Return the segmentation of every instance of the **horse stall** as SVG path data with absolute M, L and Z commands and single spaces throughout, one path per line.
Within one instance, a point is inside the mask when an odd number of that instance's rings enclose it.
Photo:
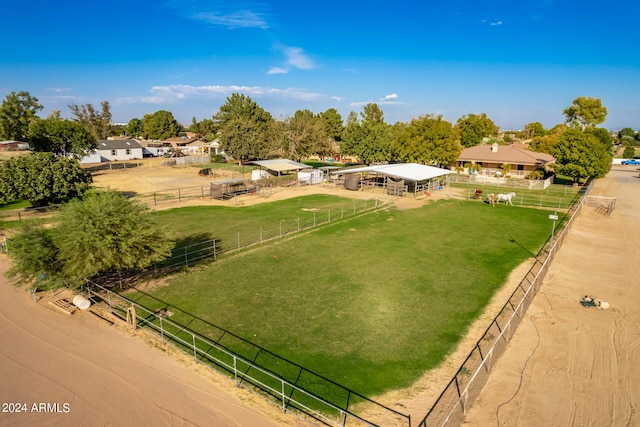
M 247 194 L 251 193 L 255 191 L 255 187 L 249 183 L 243 178 L 236 179 L 232 179 L 214 182 L 211 182 L 210 187 L 210 197 L 216 199 L 224 200 L 232 198 L 238 195 Z
M 397 196 L 403 196 L 406 189 L 405 181 L 402 179 L 398 180 L 394 180 L 387 176 L 386 187 L 388 195 Z

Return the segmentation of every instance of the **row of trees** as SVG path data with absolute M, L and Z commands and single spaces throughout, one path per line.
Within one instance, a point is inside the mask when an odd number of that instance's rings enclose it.
M 427 115 L 391 125 L 385 122 L 382 110 L 374 103 L 366 105 L 360 114 L 350 112 L 345 125 L 339 113 L 333 108 L 318 114 L 305 110 L 299 110 L 292 116 L 275 119 L 247 95 L 233 93 L 212 117 L 198 122 L 194 118 L 189 129 L 204 135 L 210 140 L 217 139 L 222 150 L 232 157 L 241 161 L 263 158 L 288 157 L 299 160 L 314 156 L 329 156 L 337 154 L 356 157 L 365 163 L 393 160 L 438 165 L 447 165 L 456 160 L 463 148 L 480 144 L 484 139 L 490 137 L 495 140 L 500 128 L 485 114 L 469 114 L 459 118 L 454 125 L 441 116 Z M 104 101 L 99 112 L 89 104 L 81 106 L 69 105 L 75 120 L 62 120 L 58 111 L 45 119 L 38 118 L 37 113 L 41 108 L 37 100 L 25 92 L 10 94 L 0 107 L 0 130 L 6 135 L 21 136 L 31 142 L 33 150 L 80 156 L 95 148 L 97 139 L 102 138 L 112 130 L 109 125 L 111 118 L 109 103 Z M 606 119 L 607 111 L 598 98 L 579 97 L 563 112 L 567 122 L 547 131 L 539 122 L 526 124 L 523 135 L 532 139 L 531 149 L 552 154 L 558 159 L 559 173 L 569 172 L 576 179 L 600 176 L 604 168 L 602 164 L 607 161 L 612 139 L 606 129 L 596 127 Z M 180 134 L 183 129 L 170 112 L 162 110 L 138 119 L 132 119 L 122 130 L 126 135 L 156 139 L 163 139 Z M 593 144 L 596 140 L 602 143 L 604 155 L 600 157 L 602 150 L 594 150 Z M 586 163 L 587 167 L 566 166 L 577 162 Z M 573 140 L 564 149 L 557 142 Z
M 405 128 L 421 127 L 426 131 L 432 128 L 422 122 L 439 122 L 441 127 L 448 122 L 440 116 L 424 116 L 406 123 L 387 124 L 377 104 L 368 104 L 360 115 L 351 112 L 345 124 L 337 110 L 332 108 L 317 115 L 308 110 L 297 110 L 294 115 L 275 119 L 248 96 L 233 93 L 212 117 L 198 122 L 194 118 L 188 130 L 203 135 L 210 141 L 218 138 L 224 151 L 240 160 L 284 156 L 300 159 L 315 155 L 323 156 L 339 154 L 355 156 L 367 162 L 396 158 L 406 151 L 400 145 L 409 138 Z M 184 129 L 169 111 L 161 110 L 143 117 L 131 119 L 126 126 L 119 128 L 113 125 L 109 102 L 103 101 L 99 110 L 90 105 L 68 105 L 74 119 L 65 121 L 58 110 L 43 120 L 36 114 L 43 108 L 38 100 L 27 92 L 11 92 L 0 106 L 0 138 L 28 141 L 34 150 L 81 156 L 94 149 L 97 141 L 119 132 L 132 137 L 160 140 L 179 135 Z M 484 137 L 497 135 L 499 128 L 484 114 L 470 114 L 459 119 L 445 137 L 445 143 L 454 145 L 443 151 L 456 153 L 456 146 L 466 147 L 479 144 Z M 412 157 L 417 161 L 444 163 L 450 161 L 449 156 L 423 154 L 416 157 L 415 152 Z M 438 134 L 421 136 L 426 140 L 434 141 Z

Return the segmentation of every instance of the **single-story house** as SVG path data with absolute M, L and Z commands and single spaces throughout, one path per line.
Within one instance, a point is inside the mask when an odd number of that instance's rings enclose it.
M 464 149 L 458 158 L 457 162 L 451 165 L 454 168 L 459 167 L 464 168 L 466 173 L 479 173 L 485 175 L 496 175 L 500 176 L 503 172 L 501 166 L 505 164 L 510 165 L 510 169 L 509 174 L 513 177 L 519 177 L 523 178 L 532 171 L 538 169 L 546 169 L 548 165 L 554 163 L 556 159 L 550 154 L 535 152 L 514 145 L 501 145 L 494 143 L 492 144 L 482 144 Z M 469 164 L 475 164 L 480 166 L 479 171 L 465 166 Z
M 136 141 L 132 139 L 127 139 L 125 140 L 99 140 L 97 143 L 97 147 L 96 151 L 101 157 L 100 161 L 117 161 L 137 159 L 143 159 L 143 147 Z

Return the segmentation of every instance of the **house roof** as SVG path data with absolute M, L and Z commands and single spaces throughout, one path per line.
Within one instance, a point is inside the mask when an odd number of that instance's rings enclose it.
M 124 149 L 129 149 L 142 148 L 140 144 L 136 141 L 132 139 L 127 139 L 125 140 L 101 140 L 97 141 L 97 150 L 103 150 Z
M 476 146 L 470 147 L 463 150 L 458 159 L 460 161 L 486 162 L 500 164 L 506 163 L 511 164 L 534 165 L 542 165 L 556 161 L 554 157 L 545 153 L 534 152 L 523 148 L 518 148 L 512 145 L 482 144 Z
M 423 181 L 451 173 L 453 172 L 446 169 L 414 163 L 407 163 L 405 164 L 396 164 L 378 165 L 346 169 L 342 169 L 334 174 L 365 172 L 374 172 L 400 179 L 411 181 Z
M 311 168 L 311 166 L 300 163 L 288 159 L 279 159 L 261 160 L 249 162 L 249 163 L 257 165 L 278 172 L 294 170 L 307 169 Z
M 186 145 L 191 143 L 197 140 L 197 138 L 195 137 L 172 137 L 166 139 L 160 142 L 171 144 L 176 143 L 174 144 L 181 145 Z

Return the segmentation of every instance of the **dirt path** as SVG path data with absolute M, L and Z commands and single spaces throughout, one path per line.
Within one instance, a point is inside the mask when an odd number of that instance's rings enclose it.
M 159 345 L 152 346 L 143 336 L 125 331 L 86 311 L 78 311 L 72 315 L 62 313 L 42 300 L 36 303 L 24 289 L 17 290 L 3 278 L 9 261 L 3 254 L 0 258 L 0 402 L 0 426 L 145 426 L 272 426 L 301 424 L 294 415 L 283 415 L 281 411 L 261 398 L 235 386 L 232 381 L 208 370 L 179 354 L 169 357 Z
M 640 208 L 640 180 L 636 167 L 614 166 L 613 170 L 595 185 L 592 195 L 613 196 L 617 198 L 616 208 L 610 216 L 604 216 L 587 207 L 581 213 L 551 266 L 543 285 L 506 351 L 497 363 L 478 399 L 467 415 L 465 424 L 476 426 L 494 425 L 503 426 L 571 426 L 640 425 L 640 370 L 636 364 L 640 357 L 640 229 L 637 212 Z M 606 300 L 610 305 L 610 309 L 584 308 L 578 303 L 585 294 Z

